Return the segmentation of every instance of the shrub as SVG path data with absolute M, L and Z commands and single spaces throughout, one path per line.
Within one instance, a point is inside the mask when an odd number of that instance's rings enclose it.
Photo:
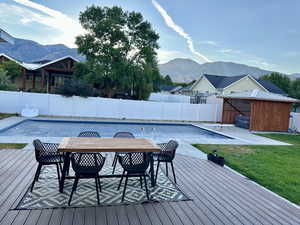
M 9 75 L 8 77 L 7 71 L 6 71 L 2 68 L 0 68 L 0 90 L 4 90 L 8 91 L 10 90 L 14 90 L 16 89 L 15 85 L 13 85 L 11 81 Z
M 56 89 L 56 93 L 66 97 L 78 96 L 82 97 L 86 97 L 93 96 L 94 94 L 93 87 L 85 82 L 80 80 L 73 79 L 71 80 L 65 81 L 63 84 L 59 85 Z

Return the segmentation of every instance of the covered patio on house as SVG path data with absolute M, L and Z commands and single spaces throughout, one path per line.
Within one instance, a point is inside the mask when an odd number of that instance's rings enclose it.
M 0 191 L 0 225 L 51 225 L 64 224 L 89 225 L 130 224 L 143 225 L 176 224 L 180 225 L 219 224 L 300 224 L 300 209 L 290 203 L 242 176 L 225 167 L 221 167 L 203 159 L 177 154 L 175 161 L 178 187 L 188 195 L 191 200 L 170 202 L 153 202 L 142 204 L 128 204 L 108 206 L 78 207 L 20 210 L 16 209 L 19 203 L 30 186 L 36 167 L 33 148 L 25 150 L 0 150 L 0 178 L 1 182 Z M 112 155 L 107 159 L 112 161 Z
M 221 96 L 219 97 L 224 99 L 223 100 L 222 123 L 227 124 L 235 124 L 242 127 L 247 128 L 254 131 L 281 131 L 285 132 L 288 131 L 289 125 L 291 108 L 293 103 L 299 103 L 300 101 L 296 99 L 291 98 L 281 95 L 262 91 L 258 90 L 253 90 L 251 91 L 239 92 Z

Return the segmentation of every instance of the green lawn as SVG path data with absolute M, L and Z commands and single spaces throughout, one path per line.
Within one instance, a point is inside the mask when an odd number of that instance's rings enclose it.
M 23 144 L 7 143 L 0 143 L 0 150 L 7 149 L 21 149 L 25 147 L 26 145 L 27 144 Z
M 17 116 L 17 114 L 12 114 L 0 113 L 0 120 L 11 116 Z
M 208 153 L 213 150 L 218 149 L 219 154 L 225 157 L 226 165 L 246 176 L 272 191 L 297 204 L 300 205 L 300 135 L 272 134 L 259 134 L 263 136 L 292 144 L 294 146 L 247 146 L 225 145 L 194 145 L 203 152 Z

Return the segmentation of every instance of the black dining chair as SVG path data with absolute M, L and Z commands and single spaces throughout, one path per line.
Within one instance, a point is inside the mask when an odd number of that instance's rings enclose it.
M 78 136 L 79 137 L 101 137 L 99 133 L 95 131 L 82 131 L 84 132 L 80 132 Z
M 41 170 L 43 166 L 52 165 L 56 165 L 57 171 L 58 181 L 60 184 L 60 173 L 62 173 L 63 154 L 58 152 L 58 148 L 59 144 L 49 143 L 43 143 L 38 139 L 37 139 L 33 141 L 33 144 L 35 149 L 35 153 L 36 161 L 38 162 L 38 166 L 32 183 L 30 191 L 32 192 L 36 181 L 38 181 L 41 171 Z
M 168 163 L 172 164 L 171 165 L 174 179 L 175 184 L 176 182 L 176 178 L 173 164 L 173 160 L 175 157 L 176 150 L 178 146 L 178 142 L 174 140 L 171 140 L 167 143 L 162 143 L 157 145 L 161 148 L 161 149 L 159 153 L 155 156 L 155 161 L 157 161 L 157 166 L 155 178 L 155 182 L 156 182 L 158 174 L 159 168 L 161 162 L 166 164 L 166 174 L 168 177 Z
M 130 132 L 117 132 L 114 136 L 114 138 L 135 138 L 135 136 Z M 114 174 L 117 162 L 118 160 L 118 156 L 123 153 L 120 153 L 116 152 L 114 156 L 114 157 L 112 165 L 113 166 L 113 170 L 112 174 Z
M 147 170 L 149 166 L 150 161 L 149 154 L 147 153 L 140 153 L 134 152 L 136 153 L 127 153 L 123 155 L 118 156 L 119 162 L 123 168 L 124 170 L 118 187 L 118 191 L 120 188 L 124 177 L 126 177 L 125 181 L 124 190 L 123 188 L 122 203 L 124 200 L 129 176 L 130 177 L 139 177 L 140 179 L 140 184 L 142 189 L 143 187 L 143 180 L 145 181 L 144 182 L 147 198 L 149 201 L 149 194 L 146 177 L 147 177 Z
M 101 185 L 100 180 L 99 173 L 103 167 L 105 161 L 105 157 L 104 157 L 99 153 L 73 153 L 71 156 L 72 167 L 75 173 L 75 178 L 69 200 L 68 205 L 70 205 L 72 200 L 73 193 L 75 192 L 77 188 L 78 182 L 80 179 L 95 179 L 96 188 L 97 200 L 98 204 L 100 204 L 100 202 L 99 189 L 101 193 Z

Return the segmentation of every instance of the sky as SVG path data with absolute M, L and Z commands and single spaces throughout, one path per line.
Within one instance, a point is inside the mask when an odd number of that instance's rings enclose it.
M 124 10 L 141 12 L 146 20 L 150 21 L 155 31 L 160 34 L 158 57 L 160 64 L 175 58 L 190 58 L 200 63 L 220 61 L 229 61 L 286 73 L 300 73 L 300 0 L 278 0 L 228 0 L 224 1 L 216 0 L 84 0 L 0 0 L 0 27 L 15 37 L 33 40 L 42 44 L 64 44 L 70 47 L 76 47 L 74 41 L 76 36 L 85 32 L 78 21 L 79 13 L 92 4 L 102 6 L 121 6 Z

